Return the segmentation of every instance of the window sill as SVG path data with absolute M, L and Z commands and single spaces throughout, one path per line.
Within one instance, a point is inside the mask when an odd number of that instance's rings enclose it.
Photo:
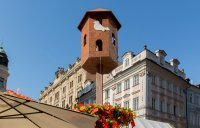
M 118 92 L 117 91 L 116 95 L 122 93 L 122 91 Z
M 132 87 L 138 86 L 140 84 L 135 84 L 137 85 L 133 85 Z
M 125 91 L 130 89 L 130 87 L 126 89 L 123 90 Z
M 107 100 L 110 98 L 110 97 L 106 98 L 104 99 Z

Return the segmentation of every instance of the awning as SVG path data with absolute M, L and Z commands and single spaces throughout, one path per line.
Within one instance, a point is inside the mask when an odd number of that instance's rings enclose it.
M 173 126 L 168 123 L 156 121 L 139 118 L 137 118 L 134 120 L 136 125 L 134 128 L 175 128 Z
M 0 93 L 0 127 L 3 128 L 94 128 L 95 123 L 97 119 L 97 118 L 94 117 L 89 115 L 79 113 L 65 109 L 64 109 L 49 105 L 36 102 L 37 101 L 32 101 L 19 98 L 5 94 Z

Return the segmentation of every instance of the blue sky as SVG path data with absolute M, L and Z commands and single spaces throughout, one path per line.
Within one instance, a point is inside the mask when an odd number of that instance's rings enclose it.
M 149 49 L 153 51 L 159 49 L 163 49 L 168 53 L 167 60 L 178 58 L 181 63 L 180 68 L 184 68 L 188 77 L 192 79 L 194 83 L 200 83 L 199 73 L 200 71 L 200 55 L 199 51 L 200 43 L 200 1 L 196 0 L 191 1 L 183 0 L 129 0 L 123 1 L 109 0 L 34 0 L 30 1 L 24 0 L 0 0 L 0 41 L 4 42 L 3 46 L 7 53 L 10 61 L 9 66 L 9 71 L 10 75 L 8 81 L 8 88 L 15 90 L 20 87 L 20 92 L 33 98 L 37 99 L 41 90 L 51 81 L 54 79 L 54 74 L 58 67 L 62 67 L 67 68 L 69 64 L 73 63 L 80 54 L 80 33 L 77 28 L 78 25 L 85 12 L 85 11 L 97 8 L 104 8 L 112 10 L 121 23 L 122 27 L 119 32 L 119 57 L 128 50 L 137 53 L 143 49 L 144 44 L 147 44 Z

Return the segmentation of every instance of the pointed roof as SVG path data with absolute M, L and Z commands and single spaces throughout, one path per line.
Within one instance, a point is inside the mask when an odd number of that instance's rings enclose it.
M 105 13 L 111 17 L 116 25 L 118 30 L 121 28 L 121 24 L 120 23 L 115 16 L 111 10 L 109 10 L 101 8 L 97 8 L 97 9 L 87 11 L 81 21 L 78 26 L 78 30 L 79 28 L 80 32 L 84 24 L 88 17 L 89 17 L 93 14 L 95 13 L 98 14 L 105 14 Z

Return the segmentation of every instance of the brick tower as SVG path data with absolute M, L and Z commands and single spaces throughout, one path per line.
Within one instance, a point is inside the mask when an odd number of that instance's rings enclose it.
M 117 19 L 112 12 L 113 11 L 102 9 L 97 9 L 95 10 L 87 11 L 83 18 L 78 26 L 78 28 L 81 32 L 81 63 L 83 68 L 88 72 L 92 74 L 96 74 L 96 103 L 102 104 L 103 100 L 102 97 L 103 97 L 102 93 L 103 83 L 103 74 L 105 74 L 110 73 L 113 69 L 117 67 L 118 63 L 118 30 L 120 29 L 121 25 Z

